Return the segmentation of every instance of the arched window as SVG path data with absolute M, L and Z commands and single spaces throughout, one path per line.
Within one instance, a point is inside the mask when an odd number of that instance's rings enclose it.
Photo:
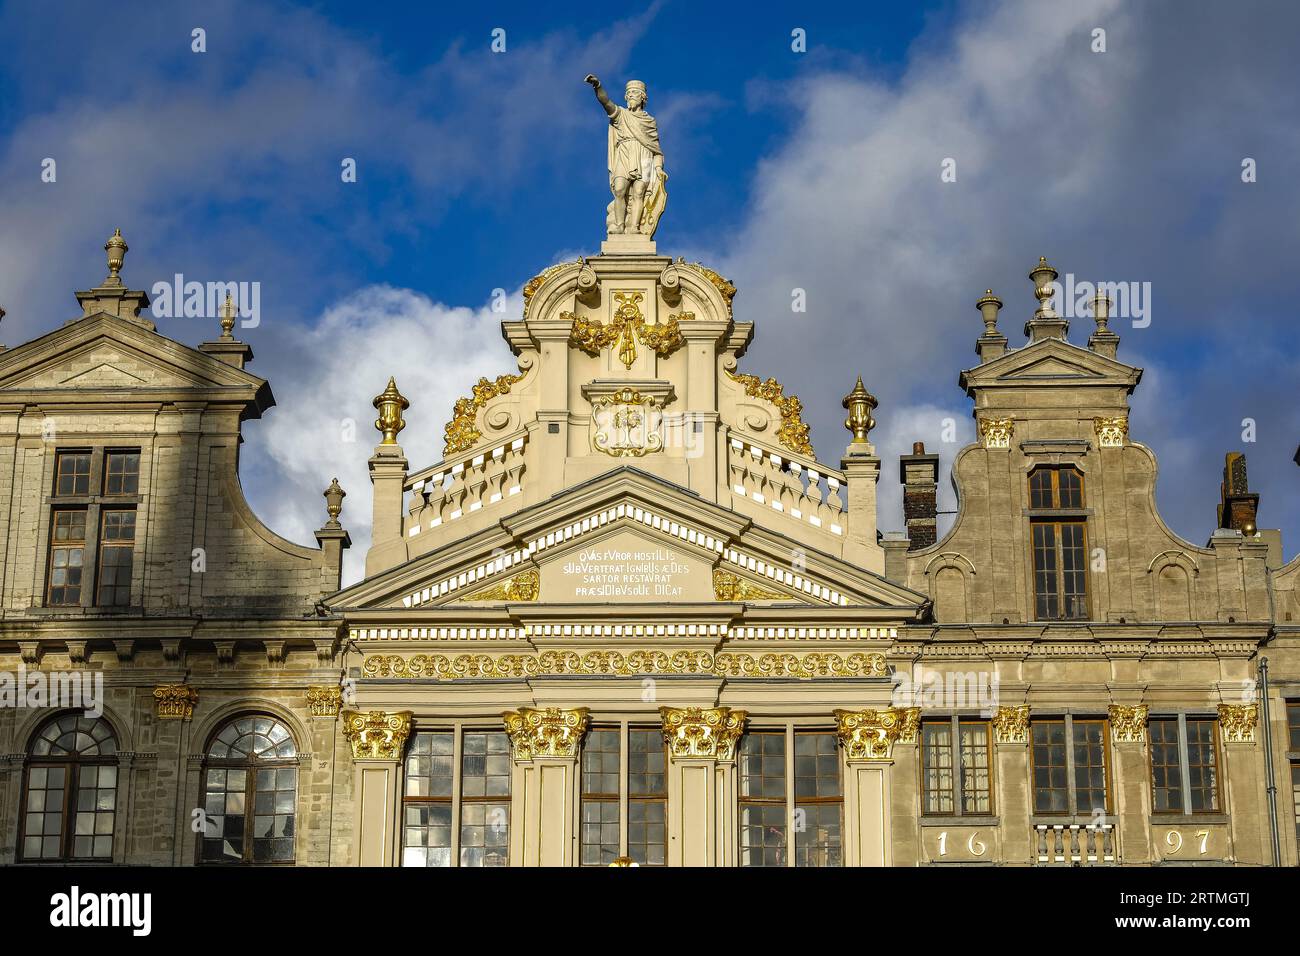
M 224 724 L 210 741 L 205 755 L 202 800 L 204 815 L 199 861 L 206 863 L 292 863 L 294 858 L 297 758 L 293 737 L 280 721 L 265 715 L 254 714 L 237 717 Z
M 20 843 L 22 861 L 108 860 L 112 859 L 117 785 L 117 745 L 112 730 L 104 720 L 69 713 L 47 722 L 33 738 L 29 751 L 24 787 Z

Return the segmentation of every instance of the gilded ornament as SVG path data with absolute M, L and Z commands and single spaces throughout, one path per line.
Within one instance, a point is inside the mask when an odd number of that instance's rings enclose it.
M 902 738 L 907 730 L 915 740 L 916 729 L 914 725 L 919 719 L 919 708 L 889 708 L 881 710 L 868 709 L 859 711 L 835 710 L 834 715 L 837 721 L 837 735 L 849 760 L 892 760 L 892 746 Z
M 1143 742 L 1146 738 L 1146 728 L 1148 716 L 1148 705 L 1123 705 L 1111 704 L 1107 710 L 1112 730 L 1112 738 L 1114 742 Z
M 978 429 L 982 444 L 985 448 L 998 449 L 1005 448 L 1009 449 L 1014 432 L 1014 420 L 1010 418 L 997 419 L 985 418 L 978 421 Z
M 515 760 L 530 760 L 536 757 L 576 757 L 580 742 L 588 726 L 588 708 L 569 709 L 553 708 L 538 709 L 521 708 L 503 713 L 505 728 L 511 740 Z
M 868 435 L 871 428 L 875 427 L 876 423 L 871 413 L 878 405 L 877 399 L 865 389 L 861 376 L 858 376 L 856 384 L 849 394 L 844 397 L 842 404 L 848 411 L 848 416 L 845 421 L 845 427 L 852 433 L 852 444 L 865 444 L 869 442 Z
M 1259 709 L 1257 704 L 1220 704 L 1218 710 L 1220 727 L 1225 743 L 1239 743 L 1254 742 Z
M 338 686 L 314 686 L 308 688 L 307 695 L 308 711 L 312 717 L 331 718 L 339 715 L 342 702 L 342 689 Z
M 726 305 L 728 319 L 733 318 L 733 307 L 732 302 L 737 290 L 735 285 L 715 271 L 699 263 L 685 263 L 684 259 L 678 258 L 678 264 L 687 265 L 701 272 L 715 287 L 723 298 Z
M 156 717 L 160 720 L 190 720 L 199 697 L 198 690 L 191 686 L 183 684 L 163 685 L 155 687 L 154 692 Z
M 999 706 L 993 717 L 992 721 L 998 743 L 1026 743 L 1028 739 L 1028 731 L 1030 708 L 1027 704 L 1018 706 Z
M 491 381 L 483 376 L 473 388 L 471 397 L 462 397 L 455 402 L 452 420 L 444 426 L 444 455 L 456 454 L 471 448 L 483 437 L 476 424 L 476 414 L 490 399 L 510 393 L 511 386 L 523 380 L 524 374 L 514 375 L 504 374 Z
M 1103 448 L 1114 447 L 1123 447 L 1128 431 L 1128 422 L 1126 417 L 1102 418 L 1094 418 L 1094 427 L 1098 440 L 1098 445 Z
M 761 587 L 729 571 L 720 568 L 713 570 L 713 584 L 716 601 L 737 602 L 780 599 L 789 599 L 789 596 L 781 592 Z
M 343 711 L 343 731 L 351 746 L 354 759 L 374 759 L 399 760 L 410 732 L 412 715 L 410 711 L 392 712 L 374 710 L 366 712 Z
M 662 410 L 659 401 L 652 396 L 643 395 L 636 389 L 627 386 L 592 402 L 593 423 L 592 442 L 593 449 L 613 457 L 638 457 L 663 449 L 663 439 L 661 430 Z
M 402 416 L 403 411 L 409 408 L 409 401 L 401 395 L 396 386 L 394 377 L 391 377 L 384 391 L 373 399 L 372 404 L 378 410 L 379 416 L 373 426 L 383 434 L 381 444 L 390 445 L 397 443 L 397 436 L 406 424 Z
M 782 420 L 777 432 L 778 439 L 783 446 L 799 454 L 814 456 L 814 451 L 809 437 L 810 427 L 802 421 L 802 403 L 795 395 L 786 396 L 782 385 L 774 377 L 763 381 L 756 375 L 727 372 L 728 376 L 743 386 L 747 396 L 761 399 L 776 406 L 779 411 Z
M 673 758 L 708 758 L 731 761 L 735 756 L 735 748 L 743 730 L 747 713 L 726 707 L 710 708 L 689 707 L 683 708 L 660 707 L 663 726 L 663 735 Z
M 561 319 L 567 318 L 573 322 L 570 334 L 570 344 L 593 356 L 598 355 L 605 348 L 617 344 L 619 359 L 629 370 L 637 359 L 637 340 L 663 358 L 679 348 L 684 340 L 680 332 L 679 319 L 694 318 L 690 312 L 673 315 L 664 323 L 652 325 L 646 323 L 640 307 L 645 295 L 641 291 L 613 292 L 614 311 L 608 326 L 599 320 L 576 316 L 571 312 L 561 313 Z
M 546 281 L 559 272 L 575 265 L 581 266 L 582 260 L 578 259 L 573 262 L 563 262 L 548 267 L 528 281 L 523 287 L 522 294 L 524 302 L 523 309 L 523 317 L 527 319 L 532 298 L 535 294 Z
M 501 584 L 458 598 L 459 602 L 481 601 L 532 602 L 538 599 L 540 592 L 540 575 L 537 569 L 525 569 Z

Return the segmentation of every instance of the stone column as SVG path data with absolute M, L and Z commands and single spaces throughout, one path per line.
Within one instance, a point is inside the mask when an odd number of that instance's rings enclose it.
M 1148 711 L 1147 705 L 1125 705 L 1111 704 L 1108 711 L 1111 730 L 1114 765 L 1116 805 L 1116 860 L 1123 863 L 1144 863 L 1153 861 L 1149 817 L 1150 771 L 1145 747 Z
M 559 708 L 533 709 L 523 708 L 504 713 L 503 719 L 513 747 L 512 792 L 513 796 L 510 838 L 510 863 L 517 866 L 573 866 L 575 862 L 578 787 L 578 748 L 588 726 L 588 708 L 563 709 Z
M 1266 794 L 1264 788 L 1265 770 L 1256 732 L 1260 706 L 1253 704 L 1219 704 L 1218 709 L 1224 764 L 1224 810 L 1230 806 L 1233 856 L 1239 864 L 1271 865 L 1272 857 Z M 1286 763 L 1280 767 L 1285 772 Z
M 1026 705 L 998 707 L 992 718 L 995 740 L 997 795 L 998 801 L 994 808 L 1001 825 L 1002 861 L 1013 864 L 1030 864 L 1037 855 L 1036 840 L 1031 842 L 1030 787 L 1028 742 L 1030 707 Z
M 844 538 L 844 559 L 876 574 L 884 575 L 885 566 L 884 552 L 877 541 L 877 484 L 880 474 L 881 463 L 870 443 L 849 444 L 845 457 L 841 461 L 841 468 L 846 476 L 848 501 L 847 526 Z
M 343 711 L 343 731 L 351 746 L 354 765 L 355 859 L 358 866 L 394 866 L 397 862 L 397 845 L 402 781 L 401 766 L 405 745 L 411 731 L 411 711 L 389 712 L 374 710 L 369 712 Z
M 372 511 L 372 543 L 366 557 L 366 575 L 370 576 L 406 561 L 406 543 L 403 530 L 403 506 L 404 486 L 408 472 L 408 463 L 399 444 L 379 444 L 368 462 L 373 488 Z
M 915 742 L 919 726 L 920 708 L 890 708 L 885 710 L 835 711 L 837 732 L 844 754 L 846 768 L 844 796 L 844 865 L 849 866 L 892 866 L 890 775 L 888 769 L 893 763 L 893 746 L 898 741 Z
M 663 707 L 659 709 L 670 758 L 668 769 L 668 865 L 673 866 L 715 866 L 735 864 L 738 840 L 736 801 L 736 748 L 747 716 L 745 712 L 723 707 L 709 709 L 694 707 L 679 708 Z

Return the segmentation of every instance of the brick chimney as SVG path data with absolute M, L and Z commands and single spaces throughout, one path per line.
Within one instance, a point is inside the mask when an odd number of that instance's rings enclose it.
M 900 456 L 900 480 L 903 485 L 904 514 L 909 542 L 908 552 L 930 547 L 937 541 L 937 485 L 939 465 L 939 455 L 926 454 L 924 443 L 916 441 L 911 455 Z
M 1254 536 L 1257 531 L 1257 512 L 1259 500 L 1259 494 L 1250 492 L 1244 453 L 1234 452 L 1226 454 L 1223 481 L 1221 485 L 1221 501 L 1218 507 L 1218 527 L 1239 531 L 1248 536 Z

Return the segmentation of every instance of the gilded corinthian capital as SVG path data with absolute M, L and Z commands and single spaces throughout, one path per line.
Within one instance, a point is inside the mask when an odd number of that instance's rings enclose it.
M 863 710 L 859 711 L 835 710 L 834 715 L 837 721 L 837 733 L 848 760 L 892 760 L 892 746 L 899 741 L 914 741 L 919 727 L 919 708 L 889 708 L 882 710 Z
M 521 708 L 503 713 L 504 728 L 512 741 L 514 760 L 530 760 L 536 757 L 576 757 L 580 742 L 588 726 L 588 708 L 567 709 L 555 708 L 538 709 Z
M 342 715 L 344 732 L 351 745 L 354 759 L 383 759 L 396 761 L 401 759 L 404 747 L 411 730 L 411 711 L 389 712 L 374 710 L 368 712 L 344 711 Z
M 1224 743 L 1243 743 L 1254 742 L 1259 709 L 1257 704 L 1230 705 L 1221 703 L 1218 707 L 1219 721 L 1223 737 Z
M 1148 712 L 1147 705 L 1113 705 L 1109 707 L 1108 714 L 1112 730 L 1112 738 L 1115 743 L 1145 741 Z
M 998 708 L 992 719 L 998 743 L 1025 743 L 1028 739 L 1028 729 L 1030 710 L 1028 704 L 1019 706 L 1002 706 Z
M 723 707 L 708 709 L 694 707 L 680 708 L 660 707 L 664 737 L 673 758 L 697 757 L 730 760 L 735 759 L 735 749 L 747 717 L 746 712 Z

